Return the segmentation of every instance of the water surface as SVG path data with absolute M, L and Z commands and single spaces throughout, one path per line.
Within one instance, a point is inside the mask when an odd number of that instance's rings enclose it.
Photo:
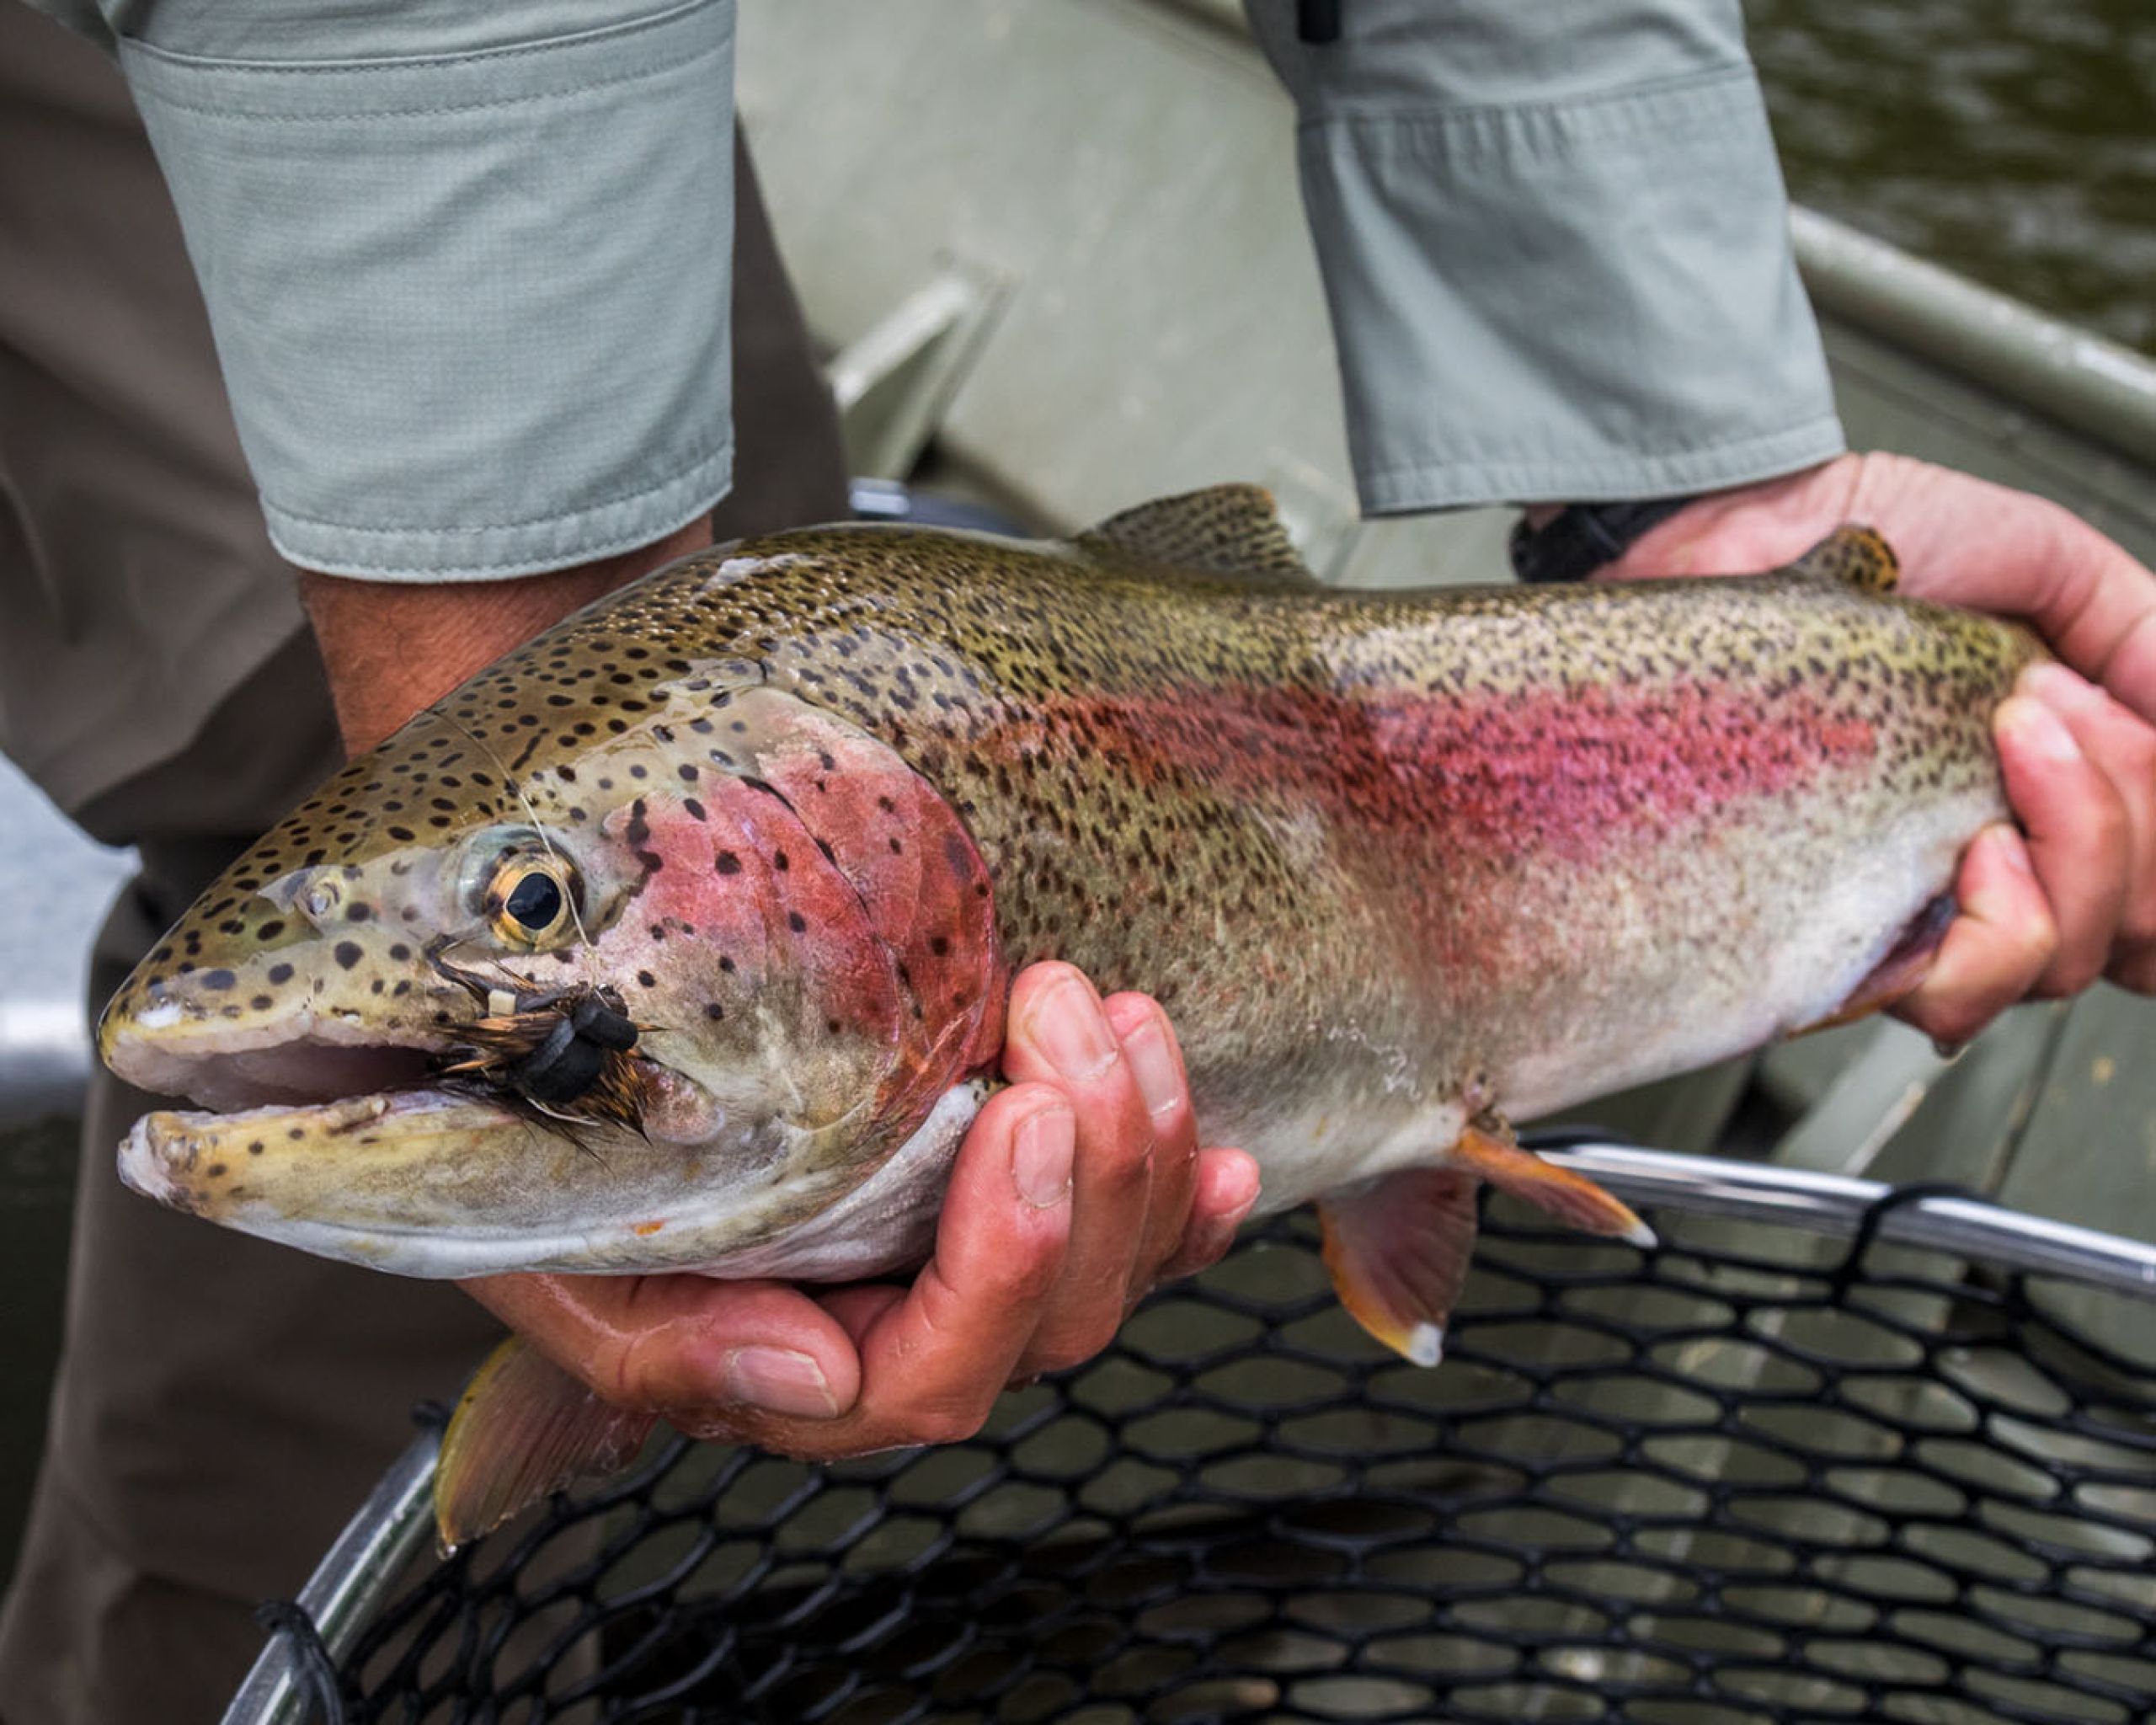
M 2156 8 L 2148 0 L 1747 0 L 1752 47 L 1763 77 L 1790 190 L 1801 201 L 2055 314 L 2156 354 Z

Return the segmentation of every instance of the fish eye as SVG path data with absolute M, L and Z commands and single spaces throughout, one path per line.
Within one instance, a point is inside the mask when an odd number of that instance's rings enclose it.
M 487 908 L 494 932 L 507 943 L 536 946 L 560 934 L 569 926 L 576 881 L 567 864 L 553 856 L 521 856 L 505 857 L 498 867 L 486 894 Z

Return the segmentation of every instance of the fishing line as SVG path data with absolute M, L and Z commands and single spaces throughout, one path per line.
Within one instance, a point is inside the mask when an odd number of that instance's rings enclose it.
M 487 757 L 501 777 L 504 788 L 515 796 L 526 815 L 528 825 L 551 860 L 563 871 L 565 884 L 582 880 L 582 873 L 557 850 L 516 776 L 488 743 L 444 706 L 435 709 L 438 715 L 456 729 Z M 564 890 L 563 898 L 578 935 L 578 950 L 580 955 L 593 954 L 593 943 L 582 919 L 578 891 Z M 596 992 L 600 985 L 586 975 L 585 985 Z

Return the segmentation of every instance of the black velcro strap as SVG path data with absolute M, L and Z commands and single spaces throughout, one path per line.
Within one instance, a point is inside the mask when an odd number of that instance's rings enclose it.
M 1297 0 L 1297 29 L 1299 40 L 1310 44 L 1330 44 L 1339 40 L 1342 29 L 1342 0 Z
M 1568 505 L 1540 529 L 1530 529 L 1524 520 L 1514 526 L 1509 546 L 1511 562 L 1520 580 L 1533 583 L 1580 581 L 1620 557 L 1646 532 L 1695 500 L 1687 496 L 1642 500 Z

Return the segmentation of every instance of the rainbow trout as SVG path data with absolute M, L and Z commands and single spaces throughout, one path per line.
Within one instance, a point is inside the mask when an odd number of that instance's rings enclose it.
M 1319 1199 L 1334 1278 L 1354 1316 L 1408 1357 L 1433 1364 L 1472 1239 L 1474 1185 L 1485 1179 L 1592 1231 L 1646 1238 L 1621 1204 L 1517 1147 L 1506 1122 L 1716 1059 L 1892 997 L 1919 976 L 1961 846 L 2003 810 L 1989 718 L 2038 647 L 2011 625 L 1892 596 L 1892 554 L 1863 529 L 1845 530 L 1790 570 L 1744 579 L 1373 594 L 1322 590 L 1304 571 L 1262 491 L 1234 486 L 1141 506 L 1066 544 L 872 526 L 788 533 L 691 557 L 577 615 L 481 674 L 341 772 L 232 867 L 131 976 L 103 1018 L 101 1051 L 122 1077 L 211 1109 L 149 1115 L 121 1147 L 122 1178 L 173 1207 L 332 1257 L 429 1278 L 533 1270 L 854 1279 L 923 1260 L 950 1162 L 996 1060 L 1007 978 L 1049 955 L 1160 999 L 1177 1024 L 1203 1133 L 1258 1158 L 1267 1210 Z

